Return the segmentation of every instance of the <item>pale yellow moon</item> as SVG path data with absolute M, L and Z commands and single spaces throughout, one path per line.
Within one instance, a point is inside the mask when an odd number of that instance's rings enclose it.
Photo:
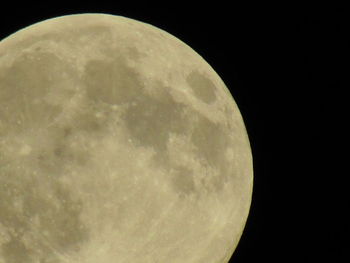
M 225 84 L 204 59 L 188 46 L 175 37 L 151 25 L 123 17 L 104 14 L 82 14 L 59 17 L 38 23 L 19 31 L 0 42 L 0 263 L 203 263 L 221 263 L 228 262 L 242 234 L 250 208 L 253 180 L 252 156 L 246 129 L 238 108 Z

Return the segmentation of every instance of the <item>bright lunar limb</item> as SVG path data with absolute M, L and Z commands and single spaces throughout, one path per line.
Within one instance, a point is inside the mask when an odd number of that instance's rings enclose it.
M 151 25 L 123 17 L 104 14 L 80 14 L 60 17 L 41 22 L 19 31 L 0 42 L 0 263 L 139 263 L 221 263 L 228 262 L 241 236 L 250 209 L 253 177 L 251 150 L 245 126 L 238 108 L 222 80 L 200 55 L 175 37 Z

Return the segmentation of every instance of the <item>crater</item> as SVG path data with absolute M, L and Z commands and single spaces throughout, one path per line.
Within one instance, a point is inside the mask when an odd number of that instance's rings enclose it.
M 207 77 L 197 71 L 193 71 L 187 76 L 186 80 L 189 85 L 193 91 L 195 96 L 202 101 L 208 104 L 213 102 L 216 100 L 215 87 L 214 83 Z

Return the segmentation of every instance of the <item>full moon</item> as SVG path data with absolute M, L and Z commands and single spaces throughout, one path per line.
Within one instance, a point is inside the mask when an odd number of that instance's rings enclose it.
M 250 208 L 253 182 L 252 155 L 247 133 L 240 111 L 225 84 L 209 64 L 189 46 L 167 32 L 148 24 L 124 17 L 105 14 L 79 14 L 54 18 L 34 24 L 11 35 L 0 42 L 0 263 L 165 263 L 227 263 L 232 255 L 242 234 Z

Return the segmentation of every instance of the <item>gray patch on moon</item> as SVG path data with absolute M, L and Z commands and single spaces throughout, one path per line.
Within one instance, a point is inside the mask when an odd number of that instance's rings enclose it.
M 128 67 L 125 61 L 122 57 L 114 57 L 111 61 L 93 60 L 88 62 L 84 72 L 83 81 L 86 85 L 88 98 L 94 101 L 100 101 L 111 104 L 118 104 L 127 103 L 134 100 L 138 96 L 143 87 L 142 83 L 139 79 L 138 73 Z
M 31 128 L 47 125 L 53 121 L 62 111 L 62 106 L 51 104 L 45 100 L 47 95 L 51 92 L 60 77 L 61 76 L 57 75 L 70 70 L 65 67 L 55 55 L 51 54 L 38 52 L 38 53 L 25 54 L 21 56 L 7 69 L 0 71 L 0 119 L 8 124 L 5 126 L 11 131 L 1 130 L 0 134 L 8 133 L 12 131 L 16 132 L 21 131 L 24 127 Z M 53 65 L 48 68 L 47 65 Z
M 189 136 L 197 150 L 196 154 L 202 161 L 203 165 L 207 165 L 218 168 L 221 175 L 206 180 L 206 185 L 210 185 L 215 191 L 219 191 L 223 187 L 227 173 L 224 155 L 228 141 L 227 136 L 220 125 L 214 123 L 188 105 L 176 102 L 172 96 L 167 90 L 168 88 L 158 81 L 153 82 L 154 87 L 158 92 L 153 95 L 147 94 L 137 72 L 127 66 L 124 59 L 118 58 L 109 62 L 99 61 L 91 61 L 87 65 L 83 80 L 86 85 L 88 98 L 95 103 L 103 102 L 109 104 L 124 104 L 128 103 L 128 107 L 121 117 L 132 141 L 136 145 L 152 148 L 155 152 L 154 160 L 156 164 L 168 170 L 174 167 L 168 157 L 167 144 L 170 134 L 183 134 Z M 176 174 L 182 178 L 172 180 L 174 188 L 186 195 L 195 190 L 194 183 L 191 184 L 190 172 L 184 173 L 182 167 Z M 198 84 L 204 84 L 204 90 L 209 89 L 209 80 L 193 72 L 191 82 Z M 207 97 L 200 97 L 209 103 L 209 97 L 215 100 L 215 94 L 212 89 L 213 94 L 206 90 Z M 79 118 L 80 122 L 94 117 L 88 114 L 87 118 Z M 187 186 L 180 182 L 188 182 Z
M 203 187 L 209 186 L 207 191 L 220 191 L 227 180 L 227 162 L 224 155 L 226 151 L 226 147 L 230 142 L 227 135 L 220 124 L 216 124 L 201 114 L 184 104 L 175 102 L 172 96 L 168 93 L 164 92 L 161 100 L 146 94 L 141 94 L 124 114 L 123 118 L 133 141 L 142 146 L 151 147 L 155 152 L 154 161 L 163 168 L 168 170 L 173 169 L 174 165 L 168 157 L 167 143 L 171 133 L 176 134 L 189 136 L 196 150 L 195 154 L 201 161 L 203 166 L 210 166 L 219 170 L 220 176 L 215 176 L 209 175 Z M 201 189 L 196 189 L 193 180 L 193 173 L 190 168 L 186 173 L 184 167 L 177 167 L 172 182 L 174 187 L 181 196 L 186 195 Z M 190 113 L 184 114 L 186 109 Z
M 137 61 L 141 58 L 145 56 L 145 54 L 143 53 L 135 47 L 128 47 L 127 50 L 128 55 L 127 53 L 127 55 L 128 59 L 132 60 Z
M 74 123 L 71 124 L 71 128 L 70 128 L 72 133 L 80 133 L 86 135 L 94 135 L 94 136 L 98 135 L 103 136 L 106 131 L 109 121 L 110 123 L 110 118 L 103 116 L 105 117 L 100 117 L 96 116 L 96 113 L 92 110 L 86 110 L 81 112 L 80 112 L 76 115 L 74 119 Z M 91 107 L 93 107 L 92 104 Z
M 89 233 L 87 228 L 81 220 L 81 215 L 83 207 L 83 201 L 77 199 L 72 196 L 71 189 L 66 188 L 59 180 L 64 173 L 66 166 L 70 164 L 84 166 L 88 160 L 88 152 L 80 147 L 72 148 L 69 143 L 74 141 L 75 131 L 66 126 L 59 127 L 51 126 L 44 131 L 31 137 L 32 151 L 21 159 L 12 161 L 10 165 L 0 167 L 0 261 L 12 263 L 31 263 L 42 262 L 59 263 L 72 253 L 77 253 L 83 244 L 89 240 Z
M 180 197 L 186 196 L 196 191 L 193 176 L 193 172 L 189 168 L 181 166 L 179 166 L 175 168 L 175 172 L 172 176 L 172 185 L 176 193 L 179 193 Z
M 211 177 L 211 182 L 214 186 L 216 191 L 221 190 L 227 179 L 227 165 L 228 167 L 227 161 L 225 157 L 225 153 L 228 145 L 230 145 L 230 141 L 228 135 L 224 131 L 221 125 L 216 124 L 204 116 L 200 114 L 195 122 L 193 131 L 191 135 L 191 140 L 196 148 L 197 155 L 201 158 L 203 165 L 208 165 L 218 169 L 221 176 Z
M 81 245 L 89 239 L 88 231 L 81 221 L 80 216 L 82 209 L 82 201 L 75 200 L 67 189 L 60 183 L 53 178 L 39 175 L 19 169 L 0 169 L 0 229 L 5 229 L 7 238 L 0 243 L 0 254 L 4 262 L 13 263 L 61 262 L 60 256 L 79 250 Z
M 88 163 L 91 158 L 90 152 L 85 149 L 81 143 L 76 140 L 76 135 L 81 135 L 79 129 L 73 129 L 70 127 L 61 127 L 55 126 L 48 129 L 48 134 L 45 135 L 46 138 L 51 138 L 48 141 L 52 140 L 52 143 L 42 143 L 42 145 L 37 145 L 34 150 L 33 157 L 36 162 L 38 170 L 45 174 L 49 176 L 59 177 L 64 174 L 67 165 L 72 165 L 80 167 L 84 166 Z M 71 146 L 76 143 L 75 147 Z
M 196 155 L 201 159 L 203 164 L 215 167 L 220 170 L 220 176 L 211 177 L 208 184 L 214 187 L 214 191 L 219 191 L 223 187 L 227 173 L 224 155 L 228 141 L 227 136 L 222 130 L 220 126 L 212 122 L 201 114 L 194 110 L 188 105 L 176 102 L 165 86 L 160 82 L 154 81 L 153 85 L 158 94 L 151 95 L 146 93 L 141 77 L 137 71 L 127 65 L 127 59 L 137 60 L 141 54 L 136 52 L 130 53 L 134 49 L 130 49 L 126 57 L 119 56 L 116 49 L 112 55 L 110 61 L 102 60 L 92 60 L 87 63 L 82 80 L 85 85 L 88 99 L 94 103 L 104 103 L 112 105 L 129 104 L 128 108 L 122 116 L 125 125 L 134 144 L 145 147 L 150 147 L 156 152 L 153 159 L 157 164 L 166 169 L 172 169 L 174 165 L 168 160 L 167 145 L 170 133 L 190 135 L 197 150 Z M 204 75 L 194 70 L 188 76 L 186 80 L 197 98 L 208 104 L 216 101 L 215 87 L 214 83 Z M 187 194 L 195 190 L 194 185 L 183 191 Z M 198 120 L 194 125 L 192 133 L 190 128 L 193 117 Z M 178 180 L 190 183 L 190 176 Z M 190 109 L 191 113 L 187 116 L 183 115 L 185 109 Z M 179 185 L 173 179 L 174 187 L 180 191 Z M 177 172 L 178 176 L 185 176 L 183 172 Z M 96 121 L 90 123 L 97 125 Z M 79 119 L 84 121 L 85 117 Z
M 189 85 L 193 91 L 195 96 L 204 102 L 209 104 L 210 103 L 214 102 L 216 100 L 215 87 L 214 83 L 208 78 L 204 75 L 196 71 L 192 71 L 187 77 L 186 80 Z
M 156 98 L 144 93 L 139 94 L 139 96 L 134 98 L 134 100 L 123 116 L 127 128 L 136 144 L 148 147 L 152 147 L 157 153 L 162 155 L 166 154 L 166 146 L 170 132 L 182 134 L 186 132 L 186 120 L 182 115 L 182 111 L 185 106 L 183 104 L 175 102 L 172 96 L 164 91 L 162 98 Z
M 197 150 L 196 155 L 200 157 L 203 163 L 218 168 L 224 175 L 217 177 L 213 177 L 209 184 L 214 185 L 214 190 L 220 190 L 225 182 L 223 178 L 225 175 L 225 164 L 223 160 L 227 142 L 226 137 L 228 136 L 222 131 L 220 125 L 217 125 L 187 105 L 176 102 L 165 86 L 160 82 L 154 80 L 155 89 L 160 91 L 153 95 L 147 94 L 143 88 L 143 85 L 137 72 L 127 66 L 124 59 L 119 58 L 107 63 L 102 61 L 92 61 L 87 64 L 84 81 L 87 87 L 87 95 L 90 100 L 96 103 L 102 102 L 112 104 L 128 103 L 128 107 L 121 117 L 124 121 L 125 126 L 133 143 L 143 147 L 150 147 L 155 151 L 155 155 L 153 159 L 155 163 L 166 169 L 173 169 L 174 166 L 168 158 L 167 145 L 170 134 L 184 134 L 191 137 L 194 144 Z M 185 173 L 183 167 L 175 173 L 179 180 L 173 179 L 174 188 L 186 195 L 195 191 L 193 180 L 190 172 Z M 195 127 L 191 135 L 191 126 Z M 185 109 L 190 112 L 185 115 Z M 79 118 L 82 122 L 86 118 Z M 192 125 L 190 124 L 195 120 L 198 120 Z M 94 118 L 90 114 L 88 118 Z M 183 185 L 187 181 L 187 186 Z

